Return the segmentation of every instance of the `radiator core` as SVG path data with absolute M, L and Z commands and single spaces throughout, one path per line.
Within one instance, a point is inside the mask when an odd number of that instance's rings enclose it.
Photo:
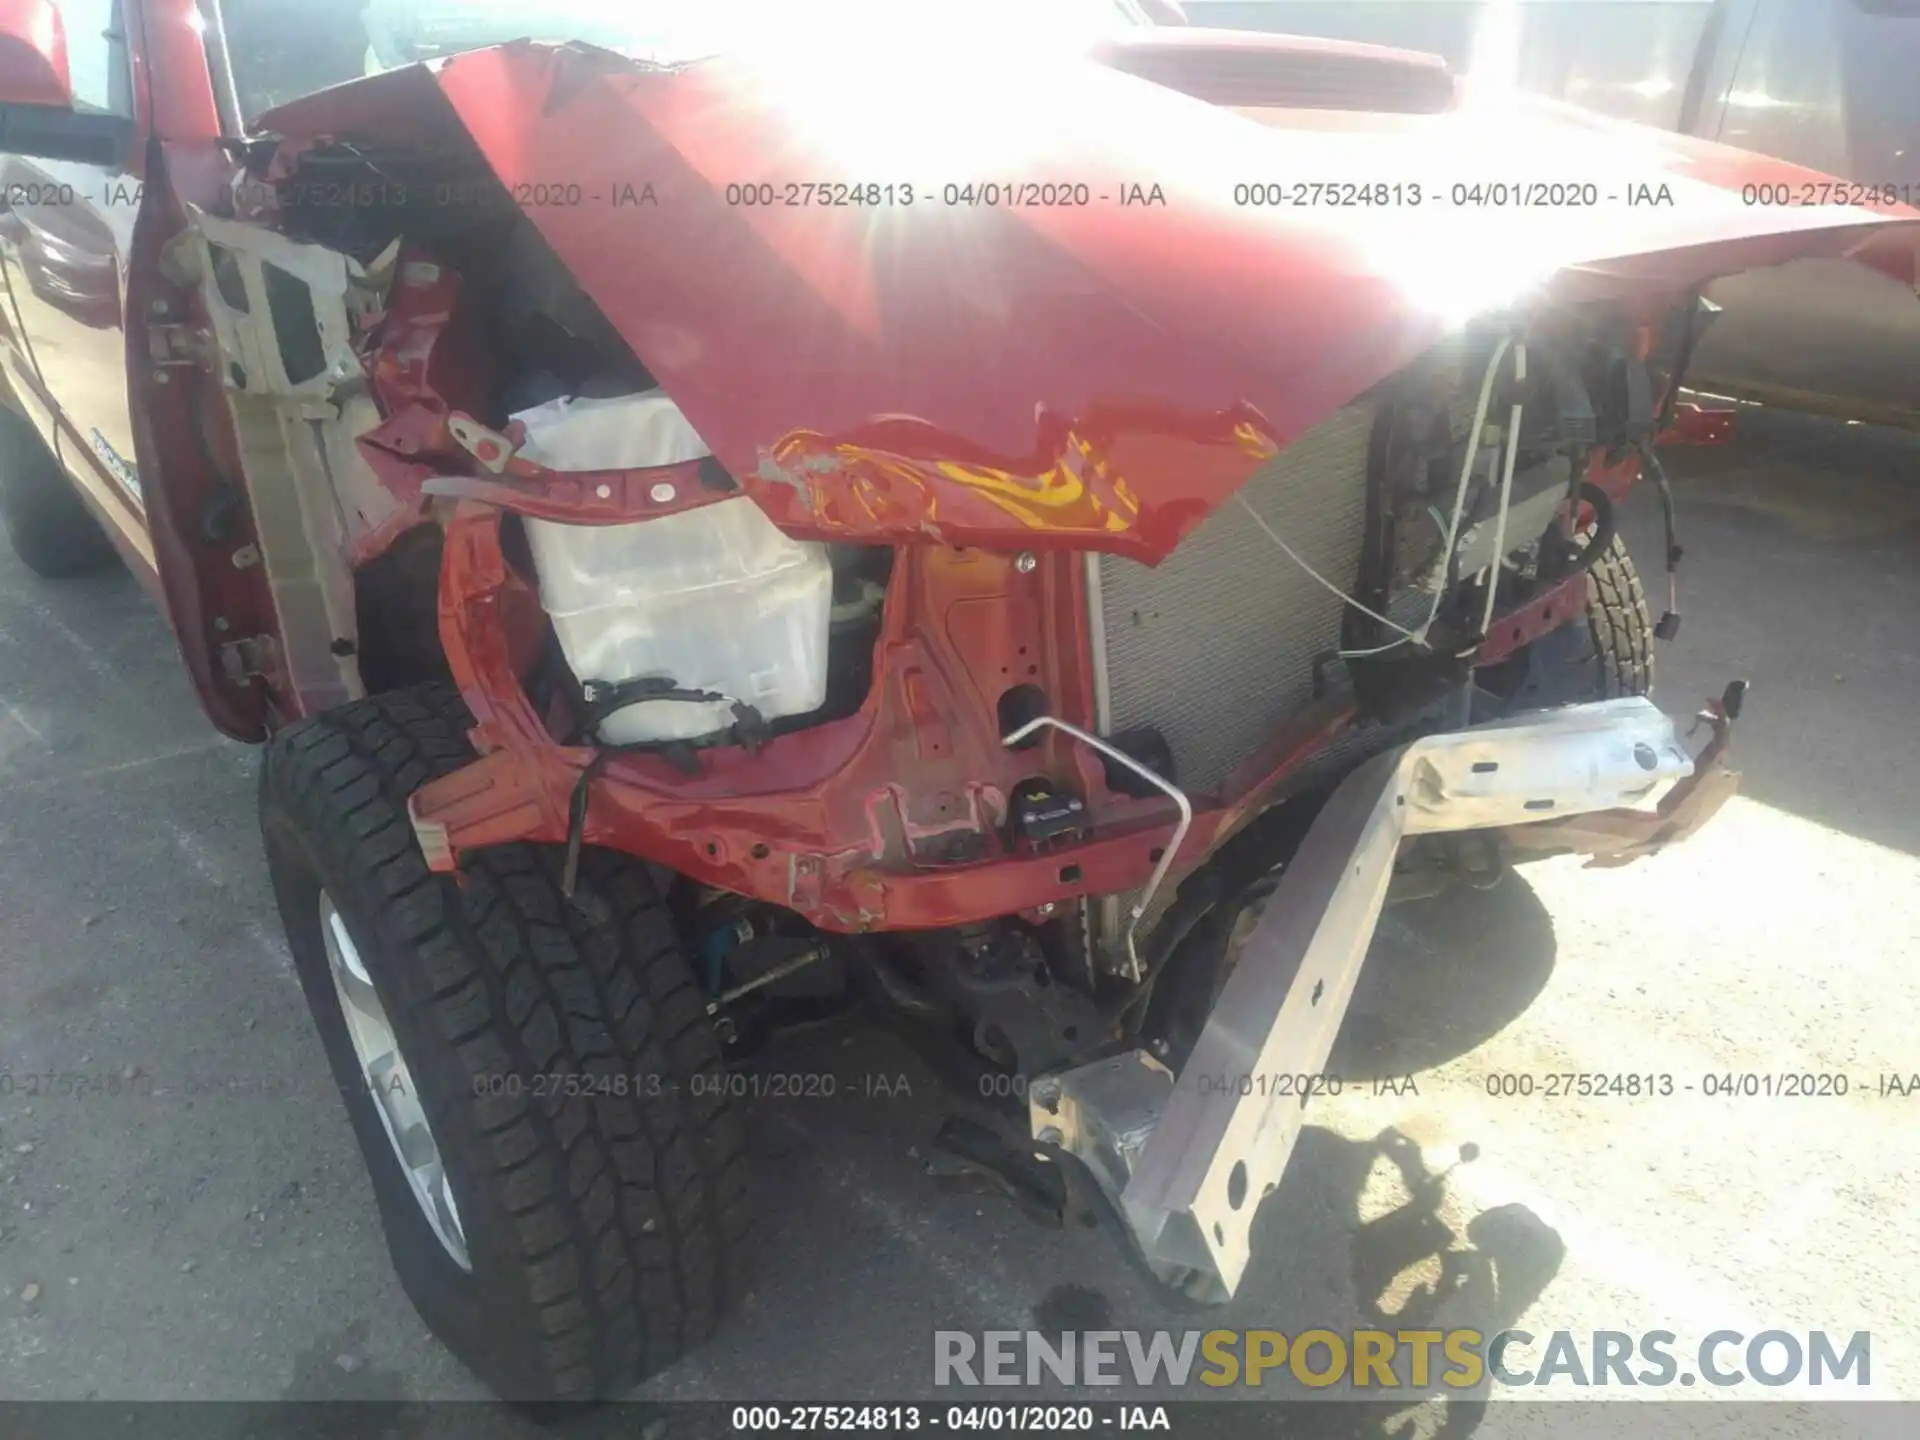
M 1311 699 L 1314 659 L 1339 644 L 1344 601 L 1286 555 L 1235 499 L 1229 499 L 1156 568 L 1107 554 L 1097 558 L 1095 645 L 1104 651 L 1104 725 L 1109 734 L 1148 724 L 1162 733 L 1174 754 L 1177 783 L 1191 793 L 1207 794 Z M 1370 400 L 1342 410 L 1282 449 L 1241 490 L 1248 506 L 1309 565 L 1343 594 L 1351 593 L 1358 579 L 1365 528 L 1367 457 L 1375 406 Z

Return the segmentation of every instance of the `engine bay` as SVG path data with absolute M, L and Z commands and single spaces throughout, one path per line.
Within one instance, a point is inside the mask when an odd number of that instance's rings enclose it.
M 664 749 L 684 769 L 694 747 L 744 743 L 853 714 L 867 697 L 892 548 L 789 540 L 714 465 L 698 436 L 528 221 L 524 210 L 470 149 L 399 148 L 389 153 L 342 145 L 309 149 L 277 180 L 251 174 L 236 186 L 285 240 L 339 255 L 363 280 L 353 346 L 384 420 L 407 428 L 409 409 L 470 420 L 516 458 L 549 475 L 625 474 L 703 460 L 702 483 L 731 498 L 637 524 L 582 525 L 531 515 L 512 515 L 503 542 L 529 593 L 544 597 L 551 630 L 526 671 L 559 739 Z M 262 265 L 276 343 L 290 389 L 324 374 L 326 346 L 308 316 L 324 308 L 286 267 Z M 345 547 L 363 575 L 414 524 L 430 524 L 430 504 L 349 524 Z M 349 442 L 380 433 L 364 410 L 341 411 Z M 394 612 L 389 597 L 361 586 L 356 608 Z M 412 431 L 398 444 L 410 461 L 432 459 Z M 472 452 L 442 446 L 445 468 L 471 467 Z M 413 654 L 434 649 L 430 633 L 398 642 Z M 215 278 L 231 266 L 232 251 L 215 248 Z M 432 606 L 411 605 L 416 624 L 433 621 Z M 390 633 L 374 640 L 375 648 L 396 648 Z M 440 440 L 465 438 L 457 421 Z M 655 499 L 674 487 L 656 480 Z
M 1358 402 L 1370 418 L 1363 476 L 1365 525 L 1357 570 L 1322 576 L 1298 553 L 1286 558 L 1346 595 L 1336 644 L 1311 658 L 1340 662 L 1368 719 L 1398 721 L 1467 683 L 1470 659 L 1499 610 L 1563 581 L 1603 553 L 1612 534 L 1612 480 L 1588 473 L 1641 455 L 1657 423 L 1648 337 L 1622 320 L 1565 310 L 1532 319 L 1523 339 L 1488 326 L 1458 334 Z M 520 420 L 519 455 L 540 456 L 544 418 L 624 403 L 627 435 L 648 403 L 671 409 L 651 375 L 547 245 L 521 205 L 470 149 L 323 145 L 304 150 L 275 186 L 278 227 L 290 238 L 340 252 L 366 270 L 413 274 L 456 276 L 458 298 L 430 355 L 409 357 L 422 388 L 409 398 L 460 412 L 501 433 Z M 761 719 L 790 728 L 851 714 L 865 697 L 891 548 L 834 545 L 787 555 L 795 565 L 817 566 L 832 600 L 827 660 L 795 688 L 806 704 L 771 704 Z M 626 452 L 580 450 L 550 469 L 583 470 L 642 468 L 705 453 L 682 420 L 664 449 L 641 440 Z M 686 722 L 624 728 L 630 741 L 655 732 L 678 742 L 726 743 L 738 737 L 709 701 L 705 727 Z M 375 349 L 405 353 L 390 317 L 407 317 L 404 293 L 365 332 L 371 372 L 380 375 Z M 691 691 L 725 692 L 664 672 L 653 677 Z M 578 681 L 616 684 L 642 676 L 577 674 Z M 527 520 L 549 543 L 562 534 L 553 521 Z M 801 628 L 812 635 L 825 612 L 817 603 Z M 306 348 L 282 329 L 283 353 Z M 715 630 L 730 629 L 731 616 L 714 611 Z M 525 560 L 543 549 L 515 544 Z
M 1268 446 L 1251 480 L 1158 565 L 1080 549 L 858 544 L 777 524 L 716 457 L 507 188 L 468 144 L 260 146 L 235 186 L 232 217 L 199 216 L 193 257 L 223 353 L 254 510 L 282 608 L 314 615 L 285 659 L 317 696 L 351 695 L 430 669 L 499 708 L 480 724 L 500 763 L 533 764 L 553 797 L 539 817 L 496 785 L 497 813 L 446 821 L 445 866 L 480 835 L 543 834 L 578 850 L 685 789 L 720 838 L 661 841 L 659 859 L 719 892 L 760 897 L 829 930 L 937 926 L 970 914 L 945 896 L 946 875 L 986 867 L 1003 875 L 993 913 L 1025 916 L 1057 963 L 1084 974 L 1137 965 L 1121 899 L 1155 889 L 1175 848 L 1190 865 L 1287 794 L 1402 737 L 1547 703 L 1584 641 L 1585 571 L 1609 550 L 1613 502 L 1650 457 L 1658 391 L 1687 337 L 1598 306 L 1545 308 L 1458 331 L 1285 447 Z M 1062 711 L 1084 715 L 1110 743 L 1101 755 L 1059 734 L 1000 740 Z M 1164 841 L 1165 795 L 1197 798 L 1199 823 Z M 1113 484 L 1087 442 L 1068 433 L 1087 478 Z M 948 467 L 970 485 L 990 473 L 970 459 Z

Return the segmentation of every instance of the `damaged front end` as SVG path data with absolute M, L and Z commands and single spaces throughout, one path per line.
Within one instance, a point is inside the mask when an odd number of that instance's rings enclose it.
M 1461 205 L 1415 224 L 1386 209 L 1269 210 L 1234 199 L 1235 179 L 1303 169 L 1451 175 L 1472 120 L 1452 113 L 1315 120 L 1306 112 L 1216 105 L 1082 57 L 1018 96 L 1006 155 L 944 144 L 939 175 L 863 169 L 870 135 L 786 66 L 745 56 L 663 68 L 584 47 L 513 44 L 324 91 L 274 113 L 225 202 L 191 214 L 164 261 L 207 318 L 204 358 L 223 389 L 257 548 L 249 555 L 280 619 L 271 665 L 238 670 L 288 718 L 421 679 L 451 678 L 471 714 L 474 760 L 412 795 L 413 827 L 432 869 L 511 841 L 621 849 L 673 872 L 705 933 L 771 927 L 802 958 L 843 947 L 902 1010 L 959 1030 L 988 1061 L 1033 1079 L 1032 1131 L 1092 1171 L 1161 1275 L 1216 1299 L 1239 1282 L 1253 1209 L 1285 1168 L 1301 1112 L 1197 1078 L 1320 1068 L 1389 890 L 1429 861 L 1464 874 L 1478 855 L 1566 849 L 1617 862 L 1685 836 L 1727 796 L 1724 704 L 1698 757 L 1632 683 L 1596 694 L 1587 619 L 1598 565 L 1621 566 L 1612 514 L 1678 420 L 1676 392 L 1714 274 L 1815 252 L 1911 263 L 1906 217 L 1741 210 L 1740 179 L 1790 167 L 1551 112 L 1558 154 L 1685 204 L 1490 220 Z M 1187 984 L 1191 934 L 1260 885 L 1273 897 L 1230 973 Z M 742 975 L 716 947 L 707 984 L 714 1009 L 789 972 Z
M 1260 1199 L 1277 1187 L 1302 1127 L 1313 1076 L 1323 1076 L 1405 843 L 1413 837 L 1478 832 L 1527 845 L 1544 830 L 1564 849 L 1613 858 L 1657 849 L 1703 823 L 1731 793 L 1739 777 L 1724 767 L 1728 700 L 1710 706 L 1715 738 L 1698 758 L 1689 758 L 1668 718 L 1642 696 L 1560 707 L 1521 718 L 1426 736 L 1360 765 L 1335 788 L 1288 861 L 1177 1075 L 1148 1047 L 1134 1047 L 1043 1078 L 1028 1089 L 1033 1135 L 1083 1163 L 1123 1218 L 1152 1273 L 1201 1300 L 1229 1299 L 1249 1262 L 1251 1229 Z M 1649 795 L 1665 790 L 1657 808 L 1643 808 Z M 1278 1077 L 1298 1078 L 1297 1096 Z

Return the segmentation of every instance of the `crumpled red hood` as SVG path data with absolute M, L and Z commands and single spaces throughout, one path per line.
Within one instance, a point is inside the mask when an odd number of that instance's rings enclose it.
M 1426 117 L 1231 110 L 1207 104 L 1075 56 L 887 67 L 734 56 L 664 70 L 585 48 L 517 43 L 322 91 L 262 118 L 290 141 L 335 137 L 386 142 L 464 129 L 555 251 L 725 464 L 785 529 L 822 538 L 1101 548 L 1152 561 L 1165 555 L 1271 453 L 1411 360 L 1478 308 L 1505 303 L 1530 284 L 1557 301 L 1683 290 L 1715 275 L 1810 255 L 1857 254 L 1910 275 L 1920 214 L 1745 204 L 1742 185 L 1810 178 L 1800 167 L 1539 102 Z M 1592 181 L 1597 205 L 1455 203 L 1453 184 L 1565 185 Z M 1367 184 L 1374 203 L 1255 205 L 1237 185 Z

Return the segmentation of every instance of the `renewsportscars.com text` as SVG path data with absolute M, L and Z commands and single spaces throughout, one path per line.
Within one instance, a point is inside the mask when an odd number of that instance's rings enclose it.
M 1871 1339 L 1869 1332 L 1713 1331 L 1690 1347 L 1669 1331 L 1530 1332 L 1517 1327 L 1495 1332 L 1439 1328 L 1331 1330 L 1091 1331 L 1047 1334 L 1035 1331 L 934 1332 L 935 1386 L 1106 1385 L 1258 1388 L 1267 1383 L 1372 1392 L 1406 1387 L 1472 1390 L 1486 1384 L 1506 1388 L 1757 1386 L 1867 1387 L 1870 1383 Z

